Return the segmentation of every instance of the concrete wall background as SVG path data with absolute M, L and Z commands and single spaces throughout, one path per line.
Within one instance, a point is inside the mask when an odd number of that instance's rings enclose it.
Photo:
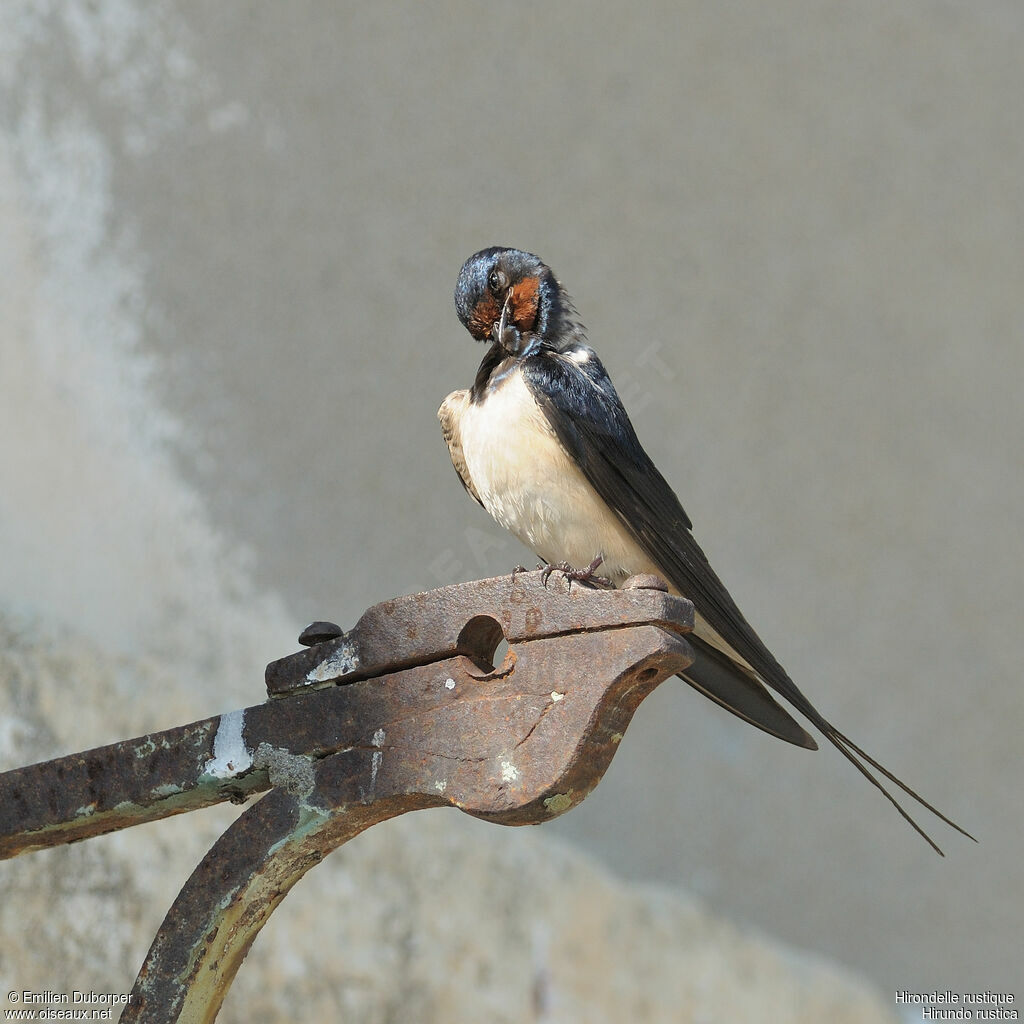
M 718 572 L 793 677 L 844 731 L 981 838 L 979 847 L 934 830 L 949 856 L 939 860 L 831 750 L 807 755 L 748 730 L 681 687 L 665 686 L 643 706 L 603 787 L 552 831 L 584 844 L 626 877 L 682 884 L 733 916 L 870 973 L 885 989 L 1012 989 L 1019 967 L 1022 696 L 1016 675 L 1022 560 L 1019 387 L 1024 376 L 1021 9 L 1015 3 L 822 6 L 797 2 L 594 11 L 584 4 L 489 6 L 130 3 L 8 4 L 0 14 L 3 134 L 0 138 L 0 303 L 6 322 L 0 354 L 0 590 L 24 612 L 69 622 L 111 649 L 197 667 L 193 718 L 251 700 L 260 685 L 208 654 L 227 635 L 257 664 L 281 653 L 309 618 L 352 622 L 366 605 L 395 593 L 505 571 L 525 557 L 460 491 L 433 419 L 441 397 L 471 380 L 480 356 L 455 319 L 450 296 L 461 260 L 486 243 L 514 244 L 540 253 L 567 284 L 654 460 L 677 489 Z M 80 747 L 108 741 L 100 719 Z

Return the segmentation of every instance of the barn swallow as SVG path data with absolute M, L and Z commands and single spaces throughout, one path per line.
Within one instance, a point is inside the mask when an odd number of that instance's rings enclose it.
M 817 743 L 771 695 L 772 689 L 811 722 L 896 808 L 906 821 L 941 855 L 941 850 L 873 773 L 871 768 L 959 832 L 966 833 L 833 726 L 804 695 L 747 622 L 691 533 L 692 525 L 675 494 L 645 452 L 603 364 L 588 343 L 568 293 L 538 256 L 513 248 L 491 247 L 472 255 L 460 270 L 454 296 L 458 317 L 473 338 L 489 344 L 471 388 L 450 393 L 437 412 L 453 464 L 466 491 L 502 526 L 511 532 L 550 567 L 588 566 L 572 576 L 585 579 L 598 567 L 616 587 L 633 574 L 655 573 L 695 606 L 695 627 L 690 639 L 696 660 L 681 676 L 690 685 L 737 716 L 775 736 L 804 748 L 817 749 Z

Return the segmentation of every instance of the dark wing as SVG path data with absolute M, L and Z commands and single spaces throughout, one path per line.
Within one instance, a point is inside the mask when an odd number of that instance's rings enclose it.
M 690 599 L 706 621 L 770 684 L 779 683 L 779 692 L 789 700 L 787 689 L 799 693 L 743 617 L 690 532 L 692 525 L 676 496 L 643 449 L 612 384 L 597 356 L 587 349 L 587 358 L 577 362 L 564 357 L 541 354 L 524 361 L 523 376 L 559 439 L 580 466 L 589 482 L 679 591 Z
M 581 468 L 590 483 L 657 565 L 669 575 L 669 582 L 690 600 L 709 625 L 754 669 L 760 678 L 805 716 L 891 801 L 900 813 L 940 854 L 942 852 L 866 767 L 865 761 L 952 827 L 962 830 L 837 730 L 817 710 L 793 682 L 747 622 L 691 534 L 691 523 L 677 498 L 641 446 L 623 406 L 597 355 L 582 345 L 567 355 L 544 351 L 523 361 L 523 376 L 556 435 Z M 747 672 L 727 658 L 716 662 L 698 687 L 728 679 L 747 697 L 753 696 Z M 708 696 L 770 732 L 775 730 L 726 703 L 720 690 Z
M 468 472 L 462 448 L 461 433 L 461 416 L 470 401 L 470 393 L 466 389 L 450 393 L 442 403 L 437 414 L 452 463 L 465 489 L 475 501 L 483 507 L 483 504 Z
M 694 634 L 688 637 L 694 656 L 694 662 L 679 676 L 704 695 L 735 715 L 776 737 L 808 749 L 818 749 L 816 741 L 774 699 L 760 680 L 726 655 Z

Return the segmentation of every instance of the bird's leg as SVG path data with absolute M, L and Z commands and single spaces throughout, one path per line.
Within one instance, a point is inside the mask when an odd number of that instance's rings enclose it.
M 596 575 L 596 570 L 602 565 L 604 560 L 602 555 L 597 555 L 588 566 L 582 569 L 571 569 L 566 573 L 567 579 L 593 584 L 604 587 L 612 587 L 612 582 L 610 577 Z
M 603 556 L 597 555 L 588 566 L 582 569 L 575 568 L 568 563 L 564 561 L 555 565 L 547 565 L 542 574 L 542 581 L 545 585 L 552 572 L 558 571 L 564 575 L 570 587 L 573 580 L 604 587 L 612 587 L 612 582 L 610 578 L 596 575 L 596 571 L 603 562 Z

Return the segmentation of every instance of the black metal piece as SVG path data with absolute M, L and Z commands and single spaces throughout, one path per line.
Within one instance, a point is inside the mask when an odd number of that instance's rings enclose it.
M 318 620 L 307 626 L 298 637 L 298 643 L 304 646 L 309 647 L 343 636 L 343 631 L 340 626 L 332 622 Z

